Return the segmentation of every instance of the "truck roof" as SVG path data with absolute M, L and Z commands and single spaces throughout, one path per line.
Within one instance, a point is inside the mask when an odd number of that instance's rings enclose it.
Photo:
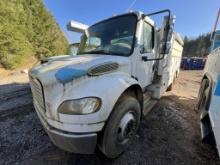
M 118 17 L 127 15 L 134 14 L 137 16 L 138 20 L 141 19 L 144 13 L 141 11 L 129 11 L 129 12 L 117 15 L 115 15 L 111 17 L 104 19 L 95 23 L 96 24 L 90 25 L 92 26 L 104 21 L 111 19 L 117 18 Z M 149 17 L 146 17 L 146 19 L 150 24 L 154 25 L 154 21 Z

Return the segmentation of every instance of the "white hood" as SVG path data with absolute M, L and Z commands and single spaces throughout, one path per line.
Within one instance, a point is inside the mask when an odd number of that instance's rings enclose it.
M 76 77 L 87 75 L 87 71 L 92 67 L 102 64 L 110 62 L 114 62 L 118 63 L 119 67 L 124 66 L 128 69 L 124 69 L 122 70 L 130 74 L 130 70 L 129 65 L 130 62 L 128 57 L 115 56 L 109 55 L 96 55 L 92 54 L 94 55 L 88 55 L 68 56 L 69 55 L 60 56 L 49 58 L 43 61 L 44 63 L 41 64 L 31 69 L 29 73 L 31 77 L 37 78 L 41 81 L 43 85 L 46 84 L 61 80 L 64 80 L 68 82 L 72 80 Z

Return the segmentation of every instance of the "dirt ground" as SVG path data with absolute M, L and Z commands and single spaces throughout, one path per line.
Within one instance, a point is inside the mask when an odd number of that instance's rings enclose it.
M 136 141 L 125 153 L 115 160 L 110 160 L 106 158 L 97 150 L 95 154 L 91 155 L 82 155 L 65 152 L 59 149 L 52 144 L 42 127 L 33 108 L 30 90 L 28 83 L 27 75 L 19 73 L 15 75 L 10 75 L 12 78 L 4 79 L 0 79 L 0 164 L 87 164 L 139 164 L 162 165 L 168 164 L 171 165 L 178 165 L 182 164 L 187 165 L 220 165 L 220 161 L 216 149 L 206 144 L 201 143 L 200 138 L 200 130 L 198 117 L 198 113 L 194 108 L 196 103 L 196 99 L 202 73 L 201 71 L 181 71 L 180 75 L 172 91 L 165 94 L 148 115 L 143 118 L 140 128 L 136 137 Z

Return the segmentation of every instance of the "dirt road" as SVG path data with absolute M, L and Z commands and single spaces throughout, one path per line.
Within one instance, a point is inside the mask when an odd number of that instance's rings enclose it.
M 130 147 L 125 153 L 115 160 L 108 160 L 98 151 L 92 155 L 86 155 L 74 154 L 62 151 L 53 145 L 50 141 L 47 135 L 43 129 L 37 117 L 32 104 L 32 100 L 28 83 L 22 82 L 17 83 L 13 81 L 9 84 L 2 83 L 0 86 L 0 164 L 87 164 L 143 164 L 160 165 L 164 164 L 175 165 L 183 164 L 190 165 L 196 164 L 213 165 L 220 164 L 216 149 L 200 142 L 200 131 L 198 117 L 198 112 L 194 110 L 195 103 L 201 77 L 201 72 L 195 71 L 183 71 L 180 75 L 176 82 L 173 91 L 166 93 L 164 97 L 160 100 L 148 115 L 143 118 L 136 140 L 135 144 Z

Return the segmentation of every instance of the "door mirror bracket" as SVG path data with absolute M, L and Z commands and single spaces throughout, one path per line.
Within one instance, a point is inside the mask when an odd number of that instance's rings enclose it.
M 144 61 L 148 61 L 148 57 L 146 56 L 142 56 L 142 60 Z

